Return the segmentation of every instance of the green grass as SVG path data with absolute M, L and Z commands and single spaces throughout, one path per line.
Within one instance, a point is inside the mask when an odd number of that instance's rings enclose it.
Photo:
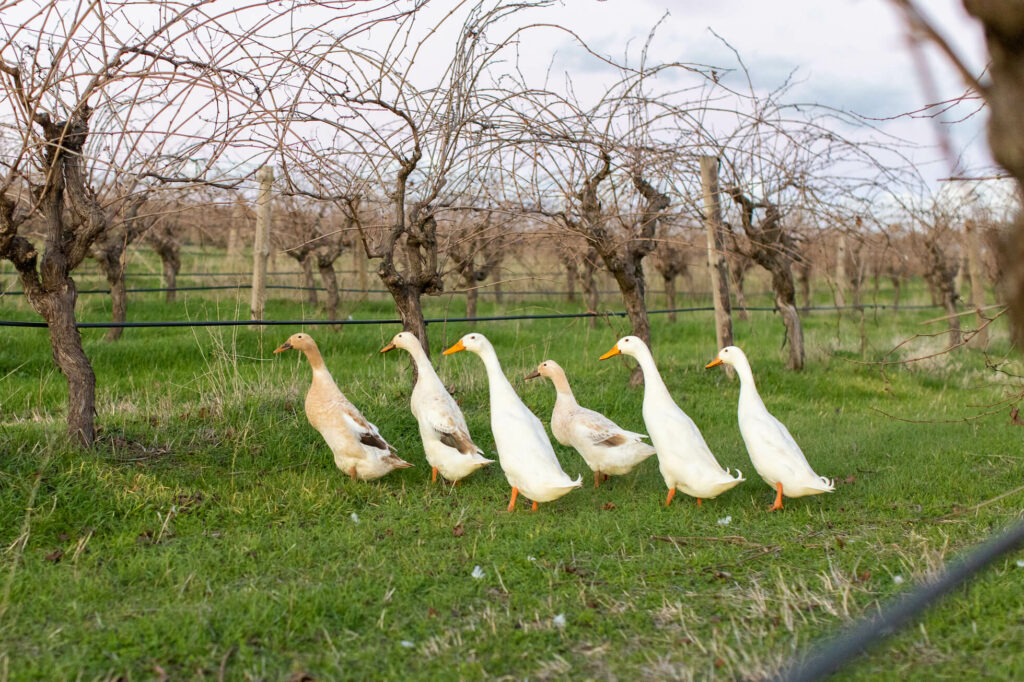
M 0 353 L 0 679 L 181 679 L 282 679 L 304 672 L 321 679 L 638 678 L 671 679 L 761 677 L 811 641 L 846 626 L 1019 516 L 1024 492 L 994 498 L 1021 485 L 1023 431 L 1009 422 L 1008 406 L 975 421 L 962 421 L 1020 389 L 1020 381 L 988 369 L 979 351 L 965 351 L 906 366 L 863 365 L 919 331 L 935 311 L 868 314 L 864 349 L 856 316 L 817 312 L 806 319 L 808 367 L 803 373 L 785 372 L 779 318 L 763 312 L 736 326 L 737 343 L 748 350 L 765 403 L 792 431 L 818 472 L 838 479 L 835 494 L 788 501 L 783 513 L 765 513 L 774 495 L 750 467 L 736 424 L 737 381 L 702 367 L 716 352 L 710 315 L 684 314 L 676 325 L 654 318 L 655 354 L 670 390 L 699 426 L 723 465 L 744 469 L 748 482 L 699 509 L 685 495 L 664 509 L 664 486 L 653 460 L 596 491 L 587 486 L 532 513 L 504 513 L 510 490 L 496 464 L 453 488 L 431 485 L 408 404 L 410 372 L 406 357 L 376 353 L 397 329 L 390 327 L 311 328 L 340 387 L 415 466 L 371 483 L 352 482 L 338 471 L 301 409 L 309 373 L 303 357 L 269 353 L 295 329 L 129 329 L 120 343 L 103 343 L 101 329 L 82 334 L 98 378 L 100 442 L 87 452 L 67 444 L 63 433 L 64 381 L 54 368 L 44 330 L 4 329 Z M 550 385 L 520 379 L 544 358 L 564 366 L 580 401 L 639 431 L 641 391 L 627 389 L 628 369 L 621 361 L 596 361 L 628 328 L 620 318 L 591 327 L 583 320 L 430 325 L 434 361 L 462 404 L 475 439 L 490 452 L 487 388 L 481 362 L 466 354 L 441 359 L 439 351 L 471 329 L 488 335 L 525 402 L 547 422 L 555 395 Z M 842 675 L 844 679 L 1020 678 L 1024 673 L 1024 568 L 1006 559 Z M 134 320 L 232 318 L 246 314 L 247 298 L 233 294 L 186 296 L 171 306 L 148 294 L 132 297 L 128 316 Z M 560 300 L 495 303 L 485 299 L 479 314 L 580 310 Z M 345 301 L 342 309 L 358 318 L 394 316 L 386 301 Z M 284 299 L 269 304 L 267 318 L 316 317 L 310 307 Z M 106 319 L 107 297 L 93 296 L 81 300 L 82 320 Z M 0 298 L 0 319 L 35 319 L 23 302 Z M 555 446 L 567 472 L 590 478 L 581 457 Z M 941 347 L 940 339 L 923 338 L 896 353 L 909 358 Z M 431 300 L 428 315 L 462 315 L 461 301 Z M 1006 354 L 1006 331 L 998 329 L 991 350 Z M 1008 372 L 1021 374 L 1019 356 L 1011 355 Z

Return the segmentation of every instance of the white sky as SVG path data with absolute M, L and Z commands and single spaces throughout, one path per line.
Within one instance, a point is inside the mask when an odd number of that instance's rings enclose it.
M 890 0 L 564 0 L 560 4 L 514 16 L 516 25 L 531 21 L 561 26 L 578 34 L 593 50 L 621 62 L 627 57 L 635 65 L 650 29 L 663 19 L 650 50 L 648 63 L 689 62 L 736 68 L 735 56 L 713 31 L 729 42 L 742 56 L 758 89 L 769 90 L 779 86 L 792 74 L 796 84 L 785 100 L 829 105 L 869 117 L 888 118 L 916 110 L 930 102 L 911 56 L 904 23 Z M 911 155 L 931 179 L 964 172 L 985 173 L 991 163 L 983 133 L 984 113 L 954 125 L 925 118 L 905 117 L 876 124 L 888 132 L 925 146 Z M 568 80 L 582 99 L 599 97 L 619 73 L 580 48 L 566 32 L 555 30 L 532 30 L 522 36 L 517 58 L 532 86 L 538 84 L 550 66 L 552 86 L 561 89 Z M 964 12 L 958 0 L 918 0 L 977 73 L 984 67 L 984 50 L 980 29 Z M 955 97 L 963 92 L 963 85 L 944 59 L 929 48 L 929 62 L 937 87 L 937 100 Z M 450 58 L 450 40 L 439 50 L 423 50 L 409 71 L 420 72 L 424 83 L 432 85 Z M 292 16 L 298 26 L 315 26 L 333 15 L 330 7 L 301 7 Z M 953 171 L 953 160 L 944 158 L 936 144 L 940 130 L 948 131 L 955 154 L 964 154 L 961 166 Z M 417 22 L 422 29 L 435 25 L 431 20 L 455 5 L 454 0 L 435 0 Z M 946 115 L 949 120 L 959 119 L 973 111 L 969 103 Z M 380 34 L 362 36 L 377 48 L 387 43 Z M 743 88 L 741 73 L 725 77 L 732 87 Z M 158 3 L 137 5 L 147 16 Z M 18 11 L 29 11 L 36 2 L 21 2 Z M 250 12 L 267 13 L 257 2 L 252 4 Z M 9 11 L 5 17 L 9 29 L 15 17 Z M 219 6 L 231 6 L 235 0 L 224 0 Z M 273 3 L 276 12 L 288 7 Z
M 903 20 L 889 0 L 613 0 L 566 0 L 561 6 L 543 11 L 544 20 L 575 30 L 594 50 L 621 59 L 627 49 L 635 60 L 651 27 L 667 13 L 649 53 L 651 61 L 685 61 L 733 67 L 736 63 L 733 54 L 712 32 L 717 33 L 739 51 L 759 89 L 777 87 L 794 71 L 797 84 L 788 99 L 832 106 L 870 117 L 885 118 L 916 110 L 931 101 L 925 94 L 919 69 L 915 68 Z M 940 129 L 948 130 L 955 153 L 965 155 L 961 166 L 977 171 L 992 164 L 984 139 L 984 113 L 954 125 L 923 118 L 908 118 L 878 123 L 884 130 L 928 147 L 913 155 L 919 163 L 932 164 L 926 175 L 934 178 L 950 175 L 950 164 L 936 146 Z M 986 59 L 982 33 L 976 22 L 965 13 L 959 0 L 929 0 L 917 3 L 926 7 L 930 17 L 976 73 L 982 71 Z M 964 93 L 962 82 L 938 53 L 929 47 L 926 52 L 939 99 L 952 98 Z M 551 50 L 566 52 L 565 68 L 601 69 L 598 60 L 573 58 L 570 39 L 561 37 L 561 44 L 535 50 L 536 57 L 550 58 Z M 953 122 L 974 110 L 975 105 L 966 103 L 945 117 Z M 582 74 L 574 69 L 573 80 L 577 84 Z

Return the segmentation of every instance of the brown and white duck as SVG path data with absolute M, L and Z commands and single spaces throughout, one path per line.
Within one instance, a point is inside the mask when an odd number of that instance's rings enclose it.
M 579 405 L 574 396 L 563 369 L 554 360 L 546 360 L 539 365 L 536 371 L 526 376 L 527 380 L 543 376 L 550 379 L 556 390 L 556 399 L 551 419 L 551 430 L 557 441 L 563 445 L 576 449 L 594 473 L 594 487 L 598 487 L 603 474 L 606 481 L 609 474 L 619 475 L 629 473 L 636 465 L 655 453 L 655 448 L 643 441 L 649 436 L 623 429 L 602 414 Z
M 289 337 L 285 343 L 275 350 L 274 354 L 289 350 L 298 350 L 305 354 L 312 369 L 312 382 L 305 398 L 305 411 L 310 424 L 321 434 L 331 450 L 337 467 L 354 479 L 370 481 L 380 478 L 393 470 L 414 466 L 396 455 L 393 447 L 382 438 L 376 426 L 369 422 L 351 402 L 340 391 L 327 368 L 315 341 L 307 333 L 297 333 Z

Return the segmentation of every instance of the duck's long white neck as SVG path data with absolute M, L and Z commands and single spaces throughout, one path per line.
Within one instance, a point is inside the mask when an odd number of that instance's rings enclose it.
M 412 344 L 407 350 L 415 363 L 417 370 L 417 382 L 424 380 L 431 381 L 440 382 L 440 378 L 437 375 L 428 357 L 425 352 L 419 344 Z
M 645 401 L 648 397 L 653 398 L 665 398 L 671 402 L 672 398 L 658 370 L 652 355 L 648 348 L 641 348 L 632 354 L 634 358 L 638 361 L 644 377 L 644 381 Z
M 731 363 L 738 376 L 741 384 L 739 400 L 740 404 L 747 404 L 763 406 L 763 402 L 758 393 L 755 382 L 749 362 L 745 357 L 739 357 Z
M 511 398 L 516 402 L 520 401 L 512 386 L 503 372 L 499 361 L 493 348 L 487 347 L 477 352 L 483 362 L 488 378 L 492 412 L 496 401 Z

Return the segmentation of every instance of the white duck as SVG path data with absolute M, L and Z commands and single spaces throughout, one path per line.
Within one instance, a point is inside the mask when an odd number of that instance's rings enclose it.
M 594 487 L 598 488 L 602 473 L 606 481 L 609 474 L 619 475 L 629 473 L 635 466 L 655 452 L 654 448 L 644 441 L 648 435 L 626 431 L 603 415 L 578 404 L 567 380 L 564 370 L 552 359 L 541 363 L 534 372 L 526 376 L 527 380 L 543 376 L 550 379 L 556 390 L 556 399 L 551 420 L 551 429 L 558 443 L 575 448 L 594 472 Z
M 291 349 L 303 352 L 308 359 L 313 372 L 312 382 L 305 398 L 305 411 L 310 424 L 322 435 L 332 452 L 337 467 L 354 479 L 365 480 L 375 480 L 395 469 L 414 466 L 395 455 L 393 449 L 381 436 L 378 431 L 340 391 L 332 378 L 312 337 L 304 333 L 297 333 L 289 337 L 285 343 L 275 350 L 275 354 Z
M 669 490 L 665 504 L 669 505 L 677 490 L 696 498 L 699 506 L 702 499 L 714 498 L 745 480 L 739 470 L 734 478 L 728 470 L 722 468 L 709 448 L 695 423 L 673 400 L 658 371 L 650 351 L 646 344 L 637 336 L 627 336 L 620 339 L 613 348 L 602 356 L 601 361 L 621 353 L 636 358 L 643 372 L 645 389 L 643 403 L 643 416 L 658 457 L 660 470 Z
M 784 424 L 769 413 L 757 391 L 749 362 L 743 351 L 736 346 L 728 346 L 720 350 L 715 360 L 707 364 L 706 369 L 723 363 L 734 367 L 740 379 L 740 391 L 738 405 L 738 418 L 740 430 L 751 460 L 758 473 L 776 492 L 776 498 L 769 511 L 783 509 L 782 496 L 794 498 L 834 491 L 834 482 L 815 473 L 810 466 L 804 454 Z
M 463 414 L 436 373 L 418 338 L 410 332 L 400 332 L 380 352 L 385 353 L 397 348 L 409 351 L 417 368 L 417 379 L 411 395 L 411 410 L 417 420 L 426 458 L 432 469 L 432 482 L 436 482 L 438 471 L 447 480 L 457 483 L 470 474 L 493 461 L 484 457 L 481 449 L 473 443 Z
M 500 464 L 512 489 L 508 510 L 513 512 L 519 492 L 533 501 L 532 509 L 536 511 L 538 502 L 548 502 L 561 497 L 582 484 L 580 476 L 574 481 L 562 470 L 546 432 L 540 420 L 524 405 L 503 373 L 493 346 L 481 333 L 469 333 L 442 354 L 446 355 L 465 350 L 478 354 L 484 364 L 488 378 L 490 398 L 491 426 Z

